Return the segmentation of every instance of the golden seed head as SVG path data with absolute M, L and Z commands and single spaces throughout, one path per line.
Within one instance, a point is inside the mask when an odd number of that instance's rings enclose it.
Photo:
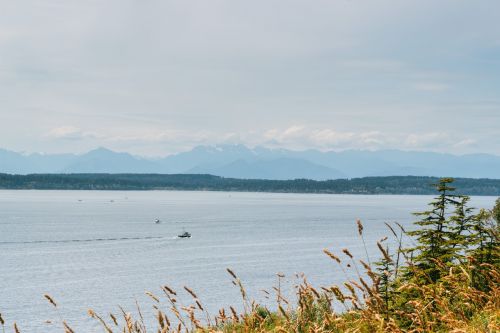
M 363 230 L 363 226 L 360 219 L 357 219 L 356 224 L 357 222 L 358 232 L 361 237 Z
M 191 289 L 186 286 L 184 286 L 184 288 L 192 297 L 196 299 L 198 298 L 196 294 L 194 293 L 192 289 Z
M 47 294 L 42 295 L 55 307 L 57 307 L 57 305 L 51 296 Z
M 235 274 L 231 269 L 228 268 L 226 269 L 229 274 L 235 279 L 237 279 L 236 275 Z
M 352 259 L 353 257 L 353 256 L 349 251 L 348 249 L 344 249 L 341 251 Z
M 111 313 L 110 312 L 110 316 L 116 326 L 118 326 L 117 318 Z
M 163 286 L 164 290 L 165 290 L 169 293 L 173 295 L 177 295 L 175 291 L 167 286 L 168 285 L 165 285 Z
M 341 260 L 336 256 L 328 250 L 326 249 L 324 249 L 323 252 L 328 255 L 331 259 L 335 260 L 336 262 L 340 264 Z

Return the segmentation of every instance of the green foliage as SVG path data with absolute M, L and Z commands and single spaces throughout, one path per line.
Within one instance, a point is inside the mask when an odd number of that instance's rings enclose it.
M 472 286 L 481 290 L 486 291 L 491 290 L 492 287 L 489 282 L 487 275 L 492 267 L 500 268 L 500 253 L 499 230 L 499 223 L 493 216 L 492 212 L 482 209 L 475 217 L 471 235 L 467 238 L 468 246 L 466 252 L 470 259 L 473 261 L 474 265 L 471 271 L 472 279 Z
M 473 214 L 474 209 L 467 206 L 470 199 L 468 196 L 457 196 L 457 200 L 455 204 L 455 209 L 454 213 L 450 218 L 450 231 L 449 240 L 451 247 L 454 251 L 452 251 L 455 259 L 461 262 L 464 262 L 466 253 L 470 247 L 470 243 L 474 229 L 477 224 L 477 215 Z
M 396 266 L 392 255 L 389 254 L 389 247 L 387 246 L 384 247 L 381 243 L 378 243 L 380 251 L 383 253 L 382 257 L 379 261 L 375 263 L 376 271 L 379 277 L 378 291 L 384 303 L 387 315 L 391 311 L 391 307 L 392 303 L 394 290 L 392 289 L 396 270 Z
M 391 304 L 395 311 L 416 312 L 415 304 L 420 304 L 422 299 L 429 298 L 428 306 L 435 312 L 442 311 L 431 298 L 437 288 L 441 291 L 450 287 L 450 280 L 454 283 L 461 283 L 471 291 L 483 292 L 487 293 L 498 289 L 498 281 L 492 278 L 500 268 L 499 239 L 499 230 L 498 221 L 495 217 L 495 208 L 499 206 L 498 203 L 491 212 L 483 209 L 477 212 L 468 205 L 470 198 L 466 196 L 453 194 L 455 189 L 451 186 L 453 179 L 444 177 L 435 187 L 440 194 L 429 204 L 430 210 L 414 214 L 421 219 L 415 222 L 416 229 L 407 233 L 416 243 L 413 247 L 402 250 L 408 262 L 402 271 L 406 272 L 401 279 L 392 281 L 385 279 L 384 275 L 380 274 L 381 282 L 380 297 L 388 299 L 387 304 Z M 444 303 L 449 303 L 447 307 L 461 305 L 464 301 L 457 295 L 450 293 L 448 297 L 444 299 Z M 465 309 L 459 309 L 467 319 L 478 313 L 476 309 Z M 458 269 L 464 272 L 464 279 L 456 281 L 453 275 L 453 271 Z M 398 326 L 406 327 L 412 323 L 405 317 L 401 317 Z M 389 267 L 384 261 L 378 263 Z M 404 286 L 414 286 L 409 288 Z
M 499 200 L 491 212 L 481 209 L 476 215 L 473 208 L 467 206 L 470 199 L 468 196 L 456 195 L 452 193 L 455 189 L 449 185 L 455 180 L 451 178 L 443 178 L 435 186 L 440 195 L 429 204 L 431 209 L 414 214 L 421 219 L 414 223 L 420 228 L 407 233 L 414 238 L 417 245 L 404 251 L 416 255 L 411 258 L 409 268 L 413 266 L 418 267 L 421 279 L 430 283 L 434 283 L 440 279 L 443 274 L 447 274 L 447 269 L 459 263 L 463 263 L 470 259 L 477 263 L 472 273 L 474 278 L 472 282 L 475 287 L 485 290 L 491 288 L 486 283 L 482 272 L 484 265 L 499 265 L 498 220 L 494 217 L 500 208 Z M 408 269 L 406 275 L 415 278 L 414 270 Z
M 429 204 L 430 209 L 426 211 L 413 213 L 421 219 L 414 223 L 421 228 L 408 232 L 408 235 L 414 237 L 417 243 L 415 247 L 405 250 L 415 255 L 412 262 L 421 270 L 426 273 L 429 282 L 436 282 L 440 277 L 441 269 L 438 265 L 452 263 L 456 256 L 460 243 L 464 241 L 460 235 L 460 230 L 465 227 L 465 218 L 466 210 L 464 206 L 468 199 L 450 193 L 456 189 L 448 185 L 453 182 L 453 178 L 443 178 L 435 186 L 440 195 Z M 454 208 L 458 215 L 450 216 L 450 209 Z
M 492 210 L 492 216 L 495 221 L 499 224 L 500 224 L 500 199 L 499 197 L 496 201 L 495 205 Z

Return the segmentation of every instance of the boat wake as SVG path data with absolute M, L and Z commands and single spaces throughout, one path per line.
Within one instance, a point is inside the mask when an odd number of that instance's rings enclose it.
M 130 237 L 108 238 L 104 238 L 82 239 L 58 240 L 43 240 L 21 241 L 0 241 L 0 245 L 21 244 L 45 244 L 68 243 L 81 243 L 92 242 L 115 241 L 139 240 L 163 239 L 172 239 L 172 236 L 147 236 L 143 237 Z

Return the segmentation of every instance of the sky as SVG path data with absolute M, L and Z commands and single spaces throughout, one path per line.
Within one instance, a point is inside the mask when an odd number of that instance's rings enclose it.
M 458 154 L 475 153 L 500 154 L 500 1 L 496 0 L 254 0 L 250 1 L 230 0 L 0 0 L 0 148 L 22 152 L 81 153 L 100 146 L 144 156 L 162 156 L 186 150 L 198 145 L 233 144 L 301 149 L 339 150 L 352 149 L 392 149 L 438 151 Z

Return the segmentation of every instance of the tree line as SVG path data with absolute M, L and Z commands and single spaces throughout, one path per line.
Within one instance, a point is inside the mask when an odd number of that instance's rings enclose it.
M 306 179 L 284 180 L 244 179 L 225 178 L 211 175 L 191 174 L 36 174 L 22 175 L 0 174 L 0 189 L 37 189 L 72 190 L 197 190 L 230 191 L 274 192 L 297 193 L 327 193 L 350 194 L 432 194 L 433 190 L 430 185 L 439 181 L 437 177 L 403 176 L 379 177 L 371 177 L 318 181 Z M 500 179 L 483 179 L 457 178 L 454 186 L 462 193 L 468 195 L 500 195 Z

